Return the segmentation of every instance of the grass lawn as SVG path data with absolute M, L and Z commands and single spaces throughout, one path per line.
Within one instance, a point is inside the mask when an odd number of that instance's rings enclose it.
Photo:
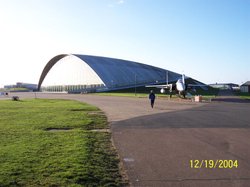
M 250 94 L 248 93 L 243 93 L 238 90 L 234 91 L 236 90 L 232 91 L 233 95 L 234 96 L 238 96 L 242 99 L 250 99 Z M 218 92 L 220 91 L 219 89 Z M 215 96 L 217 95 L 216 93 Z M 216 92 L 216 89 L 215 90 Z M 230 93 L 230 90 L 229 91 Z
M 0 182 L 0 186 L 122 186 L 122 180 L 118 168 L 119 161 L 117 154 L 112 146 L 110 133 L 104 132 L 93 132 L 92 129 L 99 129 L 108 128 L 106 118 L 98 108 L 78 102 L 66 100 L 56 100 L 34 99 L 32 100 L 12 101 L 8 100 L 0 101 Z M 49 129 L 58 129 L 55 131 L 49 131 Z
M 242 99 L 249 99 L 250 101 L 250 95 L 244 95 L 240 96 Z
M 235 94 L 239 96 L 241 97 L 239 98 L 246 99 L 250 99 L 250 94 L 249 93 L 245 93 L 238 91 L 236 91 Z

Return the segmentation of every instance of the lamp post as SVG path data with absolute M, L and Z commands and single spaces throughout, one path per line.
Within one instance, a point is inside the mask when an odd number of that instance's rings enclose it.
M 137 83 L 137 77 L 135 73 L 135 97 L 136 95 L 137 89 L 136 91 Z

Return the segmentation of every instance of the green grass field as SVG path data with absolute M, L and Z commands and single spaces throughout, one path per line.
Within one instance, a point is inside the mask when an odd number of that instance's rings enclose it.
M 11 100 L 0 101 L 0 172 L 0 186 L 122 186 L 122 180 L 118 168 L 119 161 L 117 154 L 112 146 L 110 133 L 100 132 L 93 132 L 92 129 L 99 129 L 108 128 L 106 117 L 102 115 L 100 110 L 95 107 L 74 101 L 62 100 L 55 100 L 33 99 L 34 100 L 10 101 Z
M 237 92 L 236 90 L 235 95 L 240 96 L 240 98 L 245 99 L 250 99 L 250 94 L 249 93 L 245 93 L 238 91 Z
M 242 99 L 249 99 L 250 101 L 250 95 L 244 95 L 240 96 Z

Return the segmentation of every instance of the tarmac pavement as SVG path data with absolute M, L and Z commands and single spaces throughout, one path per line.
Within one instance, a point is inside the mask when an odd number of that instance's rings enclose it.
M 216 103 L 211 103 L 197 108 L 139 117 L 113 123 L 112 126 L 113 137 L 127 171 L 132 186 L 221 186 L 250 186 L 250 109 L 249 104 Z M 217 165 L 214 169 L 201 162 L 208 162 L 209 159 L 212 163 L 218 160 L 226 160 L 227 164 L 229 160 L 238 161 L 238 168 L 234 167 L 230 168 L 227 166 L 221 168 Z M 190 161 L 199 160 L 198 168 L 191 168 Z
M 115 121 L 119 121 L 136 117 L 141 116 L 154 114 L 186 109 L 197 107 L 204 105 L 203 103 L 193 103 L 189 101 L 185 102 L 181 99 L 177 99 L 174 101 L 166 99 L 156 99 L 154 110 L 150 107 L 149 98 L 120 97 L 116 96 L 115 97 L 109 96 L 101 96 L 93 94 L 77 94 L 55 93 L 50 93 L 36 92 L 38 93 L 30 92 L 17 92 L 15 93 L 10 93 L 8 97 L 4 97 L 1 99 L 10 99 L 14 96 L 19 96 L 20 99 L 31 98 L 40 98 L 63 99 L 71 99 L 76 100 L 90 104 L 99 107 L 107 116 L 110 123 Z
M 54 98 L 73 99 L 88 103 L 97 106 L 106 113 L 111 124 L 112 136 L 128 177 L 131 186 L 214 186 L 250 186 L 250 103 L 241 100 L 232 102 L 227 98 L 227 100 L 218 100 L 211 103 L 194 103 L 183 101 L 170 101 L 166 99 L 157 99 L 155 108 L 151 109 L 147 98 L 112 97 L 108 96 L 83 95 L 53 94 L 37 93 L 36 97 L 43 98 Z M 15 93 L 21 99 L 35 97 L 34 93 Z M 230 165 L 230 160 L 238 165 Z

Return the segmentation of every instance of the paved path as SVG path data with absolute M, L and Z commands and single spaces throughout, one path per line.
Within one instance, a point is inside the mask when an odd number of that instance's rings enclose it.
M 189 101 L 183 102 L 182 100 L 170 101 L 167 99 L 157 99 L 155 104 L 155 108 L 151 109 L 149 101 L 147 98 L 120 97 L 102 96 L 95 95 L 91 94 L 62 94 L 40 93 L 36 93 L 29 92 L 31 93 L 12 93 L 8 96 L 10 100 L 13 95 L 16 95 L 20 97 L 20 99 L 27 98 L 55 98 L 68 99 L 72 99 L 91 104 L 98 107 L 104 111 L 108 118 L 109 122 L 119 121 L 135 117 L 154 114 L 168 112 L 172 111 L 179 110 L 187 109 L 204 105 L 203 103 L 193 103 Z
M 212 103 L 201 107 L 185 110 L 139 117 L 114 123 L 112 125 L 112 129 L 114 140 L 121 156 L 125 164 L 132 186 L 211 186 L 215 187 L 228 186 L 250 186 L 250 110 L 250 104 Z M 204 160 L 216 160 L 220 159 L 225 160 L 237 160 L 239 165 L 238 168 L 226 169 L 209 169 L 204 166 L 200 169 L 190 168 L 190 160 Z
M 211 186 L 215 187 L 224 186 L 250 186 L 250 104 L 237 102 L 215 102 L 207 104 L 184 102 L 174 102 L 166 100 L 158 100 L 154 109 L 149 108 L 149 104 L 146 98 L 139 99 L 123 97 L 113 97 L 86 95 L 38 94 L 37 97 L 50 98 L 58 98 L 73 99 L 86 102 L 97 106 L 107 114 L 108 118 L 111 123 L 113 139 L 128 175 L 131 186 Z M 190 160 L 205 160 L 238 160 L 238 168 L 226 169 L 221 169 L 217 168 L 211 169 L 203 167 L 199 169 L 190 168 Z M 34 93 L 28 94 L 19 94 L 20 98 L 33 97 Z

